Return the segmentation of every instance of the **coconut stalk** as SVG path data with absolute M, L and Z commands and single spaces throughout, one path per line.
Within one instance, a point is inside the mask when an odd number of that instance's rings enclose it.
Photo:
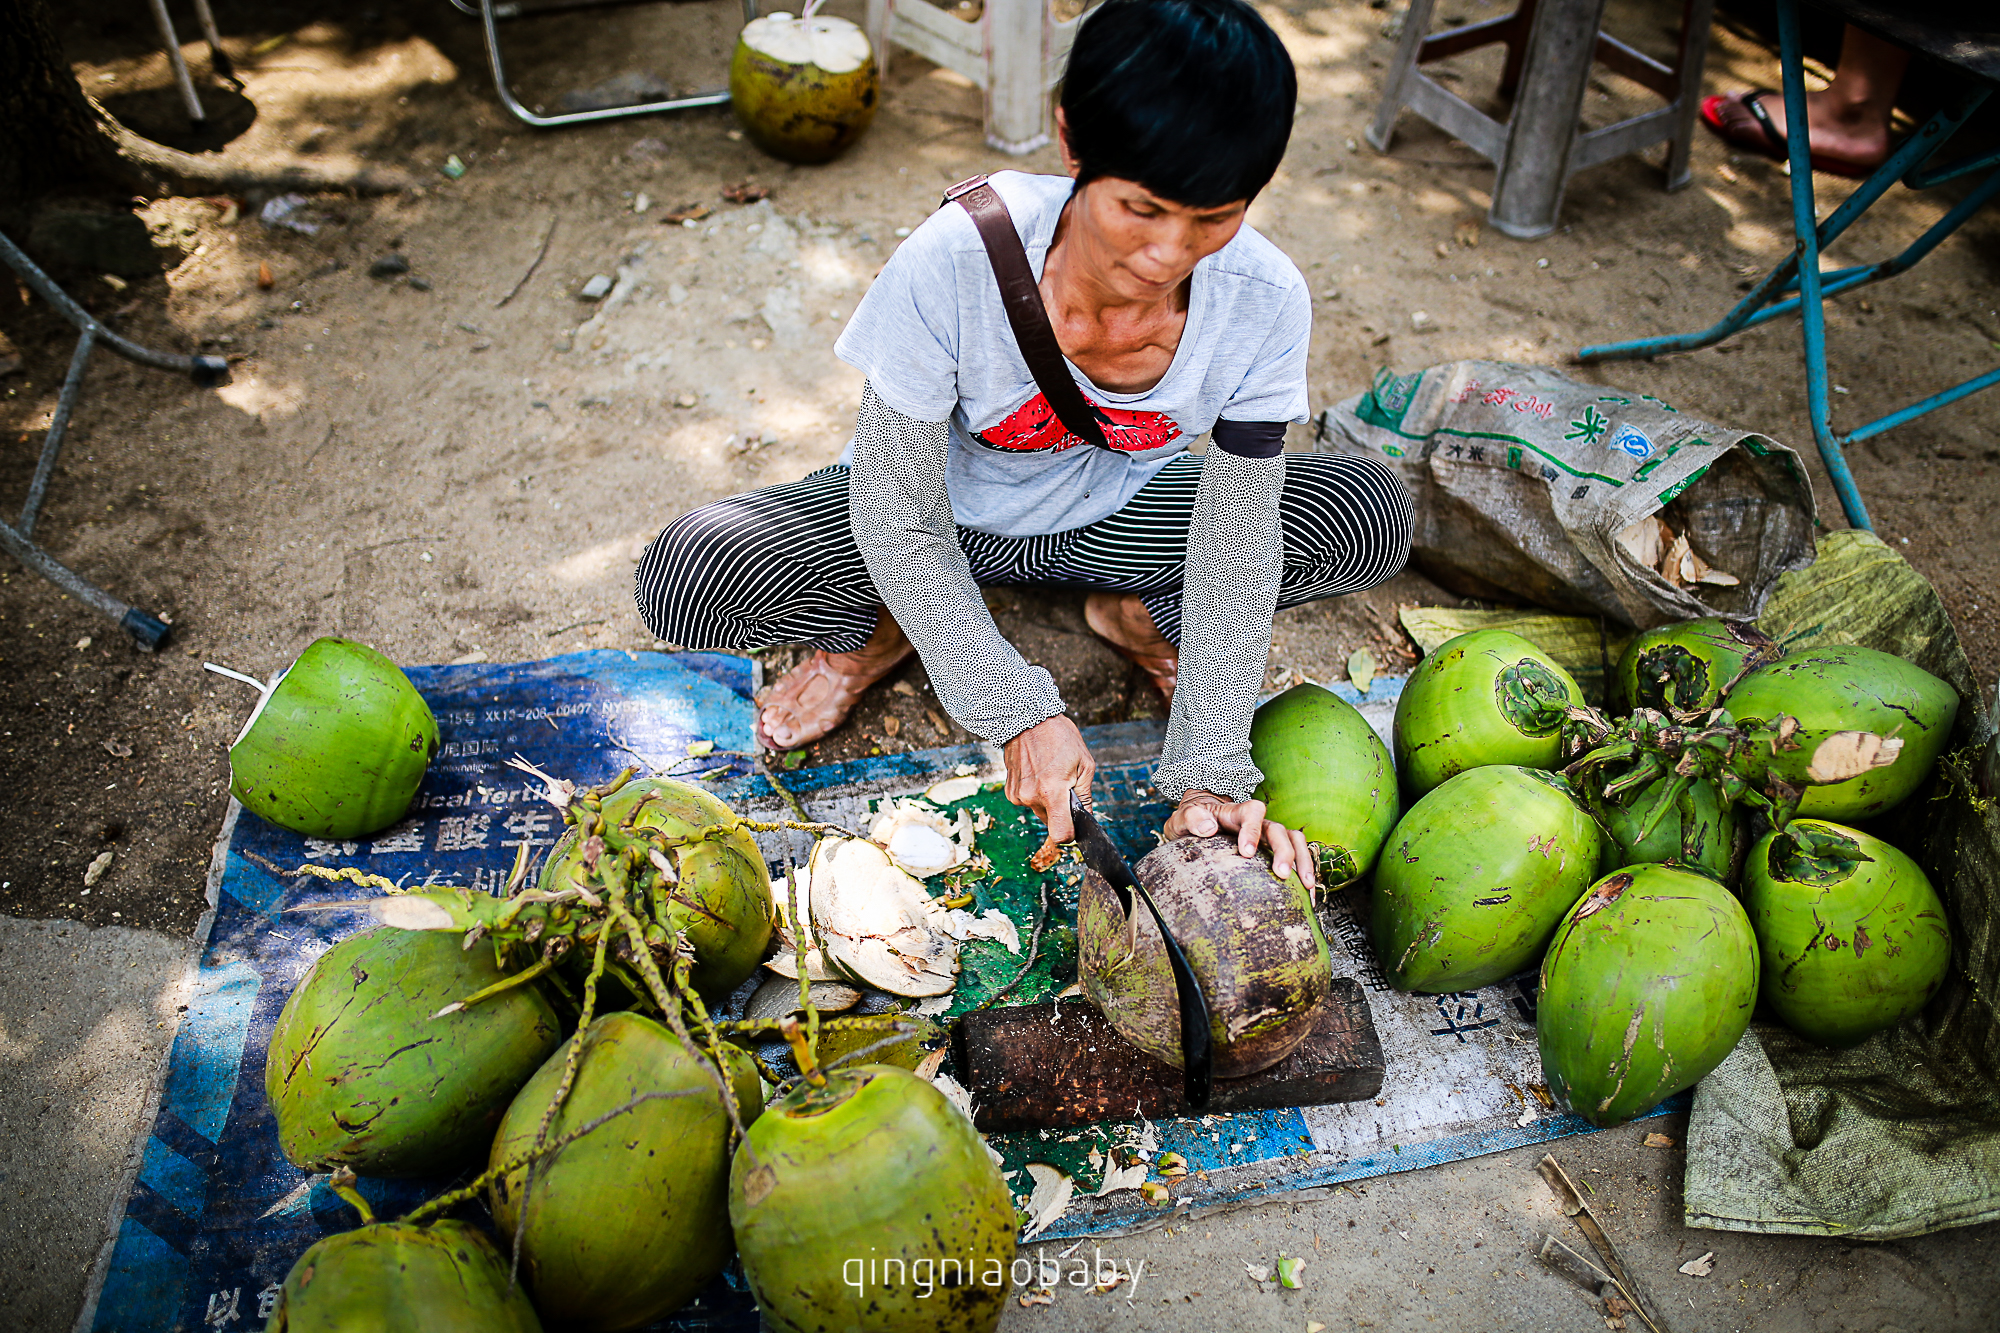
M 530 1149 L 499 1169 L 528 1171 L 524 1190 L 531 1190 L 536 1163 L 611 1118 L 605 1116 L 565 1136 L 550 1133 L 575 1083 L 586 1033 L 599 1008 L 601 983 L 608 976 L 625 986 L 641 1011 L 654 1012 L 689 1049 L 700 1050 L 730 1123 L 732 1144 L 743 1142 L 744 1127 L 720 1045 L 726 1035 L 783 1032 L 778 1020 L 723 1022 L 714 1021 L 691 979 L 695 953 L 668 913 L 675 906 L 702 912 L 681 893 L 671 854 L 677 849 L 728 837 L 740 830 L 805 832 L 815 838 L 856 836 L 836 825 L 806 820 L 752 821 L 735 816 L 679 834 L 644 825 L 637 816 L 652 797 L 644 797 L 612 824 L 603 806 L 634 779 L 632 767 L 596 787 L 580 788 L 517 759 L 511 765 L 542 781 L 542 796 L 561 811 L 579 852 L 561 884 L 530 883 L 524 846 L 499 897 L 445 885 L 406 889 L 383 877 L 348 869 L 307 865 L 277 874 L 352 883 L 382 890 L 384 897 L 313 905 L 308 910 L 362 907 L 382 923 L 404 929 L 463 932 L 465 949 L 486 940 L 509 975 L 442 1008 L 434 1018 L 459 1012 L 552 972 L 573 955 L 586 958 L 576 1030 L 565 1046 L 561 1073 Z M 824 1020 L 812 1004 L 803 949 L 798 964 L 804 1022 L 798 1035 L 809 1050 L 801 1071 L 818 1071 L 815 1052 L 821 1031 L 883 1034 L 846 1059 L 850 1061 L 921 1031 L 892 1014 Z M 476 1195 L 494 1171 L 472 1184 L 423 1206 L 423 1217 Z M 792 920 L 798 920 L 796 871 L 788 866 L 787 891 Z
M 1575 757 L 1564 771 L 1598 798 L 1626 806 L 1640 789 L 1659 783 L 1656 795 L 1635 840 L 1644 841 L 1695 783 L 1711 783 L 1724 801 L 1762 810 L 1775 828 L 1783 830 L 1797 813 L 1807 787 L 1837 783 L 1895 762 L 1904 745 L 1901 738 L 1863 731 L 1839 731 L 1818 740 L 1804 774 L 1804 783 L 1789 781 L 1773 762 L 1778 756 L 1803 750 L 1798 720 L 1785 714 L 1744 727 L 1725 708 L 1717 707 L 1691 723 L 1645 707 L 1614 723 L 1588 705 L 1572 705 L 1564 725 L 1565 751 Z

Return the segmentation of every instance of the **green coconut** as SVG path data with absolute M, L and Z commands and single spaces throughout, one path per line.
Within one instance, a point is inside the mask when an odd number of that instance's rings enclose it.
M 1266 702 L 1254 713 L 1250 736 L 1252 759 L 1265 776 L 1253 795 L 1267 803 L 1269 819 L 1299 831 L 1319 847 L 1324 883 L 1336 889 L 1367 873 L 1401 810 L 1394 767 L 1388 748 L 1356 708 L 1321 686 L 1304 682 Z
M 1404 790 L 1412 800 L 1465 770 L 1495 764 L 1552 769 L 1561 757 L 1560 729 L 1568 707 L 1582 702 L 1583 695 L 1568 672 L 1522 636 L 1498 629 L 1473 631 L 1448 640 L 1423 659 L 1408 680 L 1398 701 L 1393 727 L 1394 757 Z
M 1731 684 L 1745 674 L 1780 658 L 1784 649 L 1749 622 L 1709 617 L 1652 628 L 1635 637 L 1621 656 L 1611 679 L 1612 707 L 1621 714 L 1643 706 L 1668 713 L 1705 713 L 1721 702 Z
M 1295 873 L 1281 881 L 1272 873 L 1267 854 L 1241 857 L 1233 837 L 1184 837 L 1158 847 L 1137 863 L 1133 871 L 1160 905 L 1210 1008 L 1214 1078 L 1241 1078 L 1278 1063 L 1310 1034 L 1332 983 L 1330 955 L 1308 892 Z M 1154 918 L 1135 894 L 1131 920 L 1112 889 L 1095 871 L 1085 871 L 1077 915 L 1079 981 L 1084 994 L 1128 1043 L 1178 1068 L 1183 1062 L 1177 989 Z
M 288 998 L 274 1026 L 265 1061 L 265 1089 L 286 1159 L 311 1172 L 345 1165 L 361 1175 L 400 1177 L 446 1176 L 481 1159 L 509 1102 L 562 1040 L 562 1024 L 537 983 L 520 984 L 460 1011 L 439 1015 L 439 1011 L 503 979 L 489 946 L 463 950 L 458 934 L 383 927 L 344 940 L 322 955 Z
M 1799 748 L 1773 755 L 1769 767 L 1786 781 L 1800 787 L 1813 780 L 1811 769 L 1818 745 L 1836 732 L 1870 732 L 1902 741 L 1894 762 L 1837 783 L 1806 786 L 1798 814 L 1824 819 L 1849 820 L 1871 817 L 1898 805 L 1924 781 L 1948 741 L 1960 700 L 1951 685 L 1899 657 L 1863 647 L 1837 645 L 1799 650 L 1748 675 L 1730 694 L 1727 707 L 1743 727 L 1772 723 L 1781 715 L 1797 719 Z
M 510 1281 L 509 1267 L 483 1233 L 467 1223 L 449 1220 L 425 1226 L 375 1222 L 319 1239 L 296 1260 L 284 1280 L 265 1333 L 518 1333 L 541 1333 L 542 1326 L 525 1291 Z
M 817 164 L 833 159 L 860 137 L 874 118 L 879 98 L 877 69 L 866 33 L 848 19 L 815 15 L 798 18 L 782 11 L 749 21 L 742 30 L 730 65 L 729 96 L 738 120 L 753 143 L 775 157 L 794 163 Z
M 1477 989 L 1536 965 L 1563 917 L 1595 879 L 1606 842 L 1603 830 L 1579 803 L 1562 776 L 1537 769 L 1496 764 L 1456 775 L 1420 798 L 1397 825 L 1375 874 L 1371 925 L 1376 955 L 1393 985 L 1402 990 L 1441 993 Z
M 1547 1086 L 1576 1114 L 1602 1128 L 1622 1123 L 1697 1082 L 1722 1062 L 1745 1032 L 1758 995 L 1758 946 L 1743 908 L 1726 888 L 1701 873 L 1659 865 L 1637 865 L 1603 877 L 1569 912 L 1543 959 L 1536 1023 Z
M 775 924 L 769 872 L 755 840 L 728 806 L 706 791 L 668 778 L 648 777 L 633 780 L 602 801 L 606 845 L 616 852 L 629 844 L 634 829 L 655 830 L 685 842 L 667 851 L 677 883 L 660 886 L 654 917 L 683 932 L 695 958 L 691 976 L 696 989 L 706 996 L 728 995 L 756 970 L 766 951 Z M 576 828 L 570 828 L 552 850 L 539 882 L 541 890 L 552 893 L 579 882 L 588 884 Z
M 348 640 L 323 636 L 309 646 L 266 694 L 230 749 L 231 793 L 244 807 L 272 824 L 312 838 L 363 839 L 397 823 L 405 814 L 439 745 L 439 731 L 432 711 L 401 669 L 373 648 Z
M 1599 797 L 1590 804 L 1611 837 L 1610 859 L 1613 864 L 1661 863 L 1699 870 L 1726 884 L 1734 884 L 1740 862 L 1744 830 L 1735 805 L 1723 799 L 1714 782 L 1695 780 L 1682 789 L 1646 835 L 1641 837 L 1671 779 L 1663 777 L 1639 789 L 1628 805 Z
M 1941 902 L 1923 870 L 1902 851 L 1864 832 L 1819 820 L 1794 819 L 1785 831 L 1768 834 L 1754 849 L 1745 867 L 1742 897 L 1760 947 L 1763 996 L 1783 1023 L 1810 1040 L 1837 1047 L 1850 1046 L 1919 1012 L 1944 981 L 1951 953 L 1950 933 Z
M 532 1184 L 525 1166 L 495 1179 L 487 1194 L 495 1222 L 509 1240 L 520 1230 L 521 1268 L 539 1309 L 554 1325 L 585 1330 L 623 1330 L 647 1325 L 685 1304 L 726 1266 L 731 1250 L 727 1206 L 730 1125 L 705 1056 L 690 1050 L 668 1028 L 643 1015 L 620 1011 L 596 1018 L 586 1032 L 573 1088 L 549 1130 L 551 1140 L 652 1093 L 684 1094 L 645 1101 L 534 1165 Z M 532 1149 L 562 1072 L 567 1052 L 558 1050 L 516 1096 L 492 1142 L 489 1169 L 496 1169 Z M 743 1120 L 749 1123 L 761 1109 L 761 1084 L 748 1054 L 726 1045 L 724 1054 Z
M 1017 1220 L 1012 1198 L 994 1160 L 968 1119 L 932 1084 L 899 1067 L 867 1065 L 826 1074 L 823 1088 L 805 1080 L 773 1103 L 750 1130 L 730 1169 L 729 1216 L 744 1272 L 767 1326 L 782 1333 L 854 1329 L 877 1333 L 989 1333 L 999 1322 L 1010 1286 Z

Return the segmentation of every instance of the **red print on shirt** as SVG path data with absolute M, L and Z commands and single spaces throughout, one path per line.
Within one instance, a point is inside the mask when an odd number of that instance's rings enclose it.
M 1042 393 L 1038 393 L 995 426 L 975 434 L 974 438 L 994 449 L 1022 452 L 1058 452 L 1088 443 L 1067 430 Z M 1178 438 L 1181 432 L 1175 421 L 1162 413 L 1109 408 L 1091 403 L 1109 447 L 1119 452 L 1138 452 L 1159 448 Z

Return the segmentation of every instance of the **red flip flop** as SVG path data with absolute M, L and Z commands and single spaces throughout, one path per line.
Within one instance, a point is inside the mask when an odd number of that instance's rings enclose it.
M 1773 89 L 1754 89 L 1742 93 L 1709 95 L 1701 102 L 1699 110 L 1703 123 L 1715 134 L 1733 147 L 1780 162 L 1789 160 L 1786 135 L 1777 127 L 1761 104 L 1762 97 L 1780 95 Z M 1810 162 L 1812 170 L 1846 179 L 1865 179 L 1876 168 L 1812 153 Z M 1751 118 L 1749 123 L 1725 121 L 1722 113 L 1724 106 L 1740 105 Z

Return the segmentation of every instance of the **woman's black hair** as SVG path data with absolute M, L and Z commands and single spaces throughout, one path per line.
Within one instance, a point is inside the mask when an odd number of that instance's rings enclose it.
M 1287 146 L 1297 99 L 1297 78 L 1291 57 L 1269 25 L 1243 0 L 1106 0 L 1082 22 L 1071 52 L 1060 99 L 1081 185 L 1100 177 L 1129 178 L 1161 197 L 1189 207 L 1208 208 L 1254 197 L 1273 177 Z

